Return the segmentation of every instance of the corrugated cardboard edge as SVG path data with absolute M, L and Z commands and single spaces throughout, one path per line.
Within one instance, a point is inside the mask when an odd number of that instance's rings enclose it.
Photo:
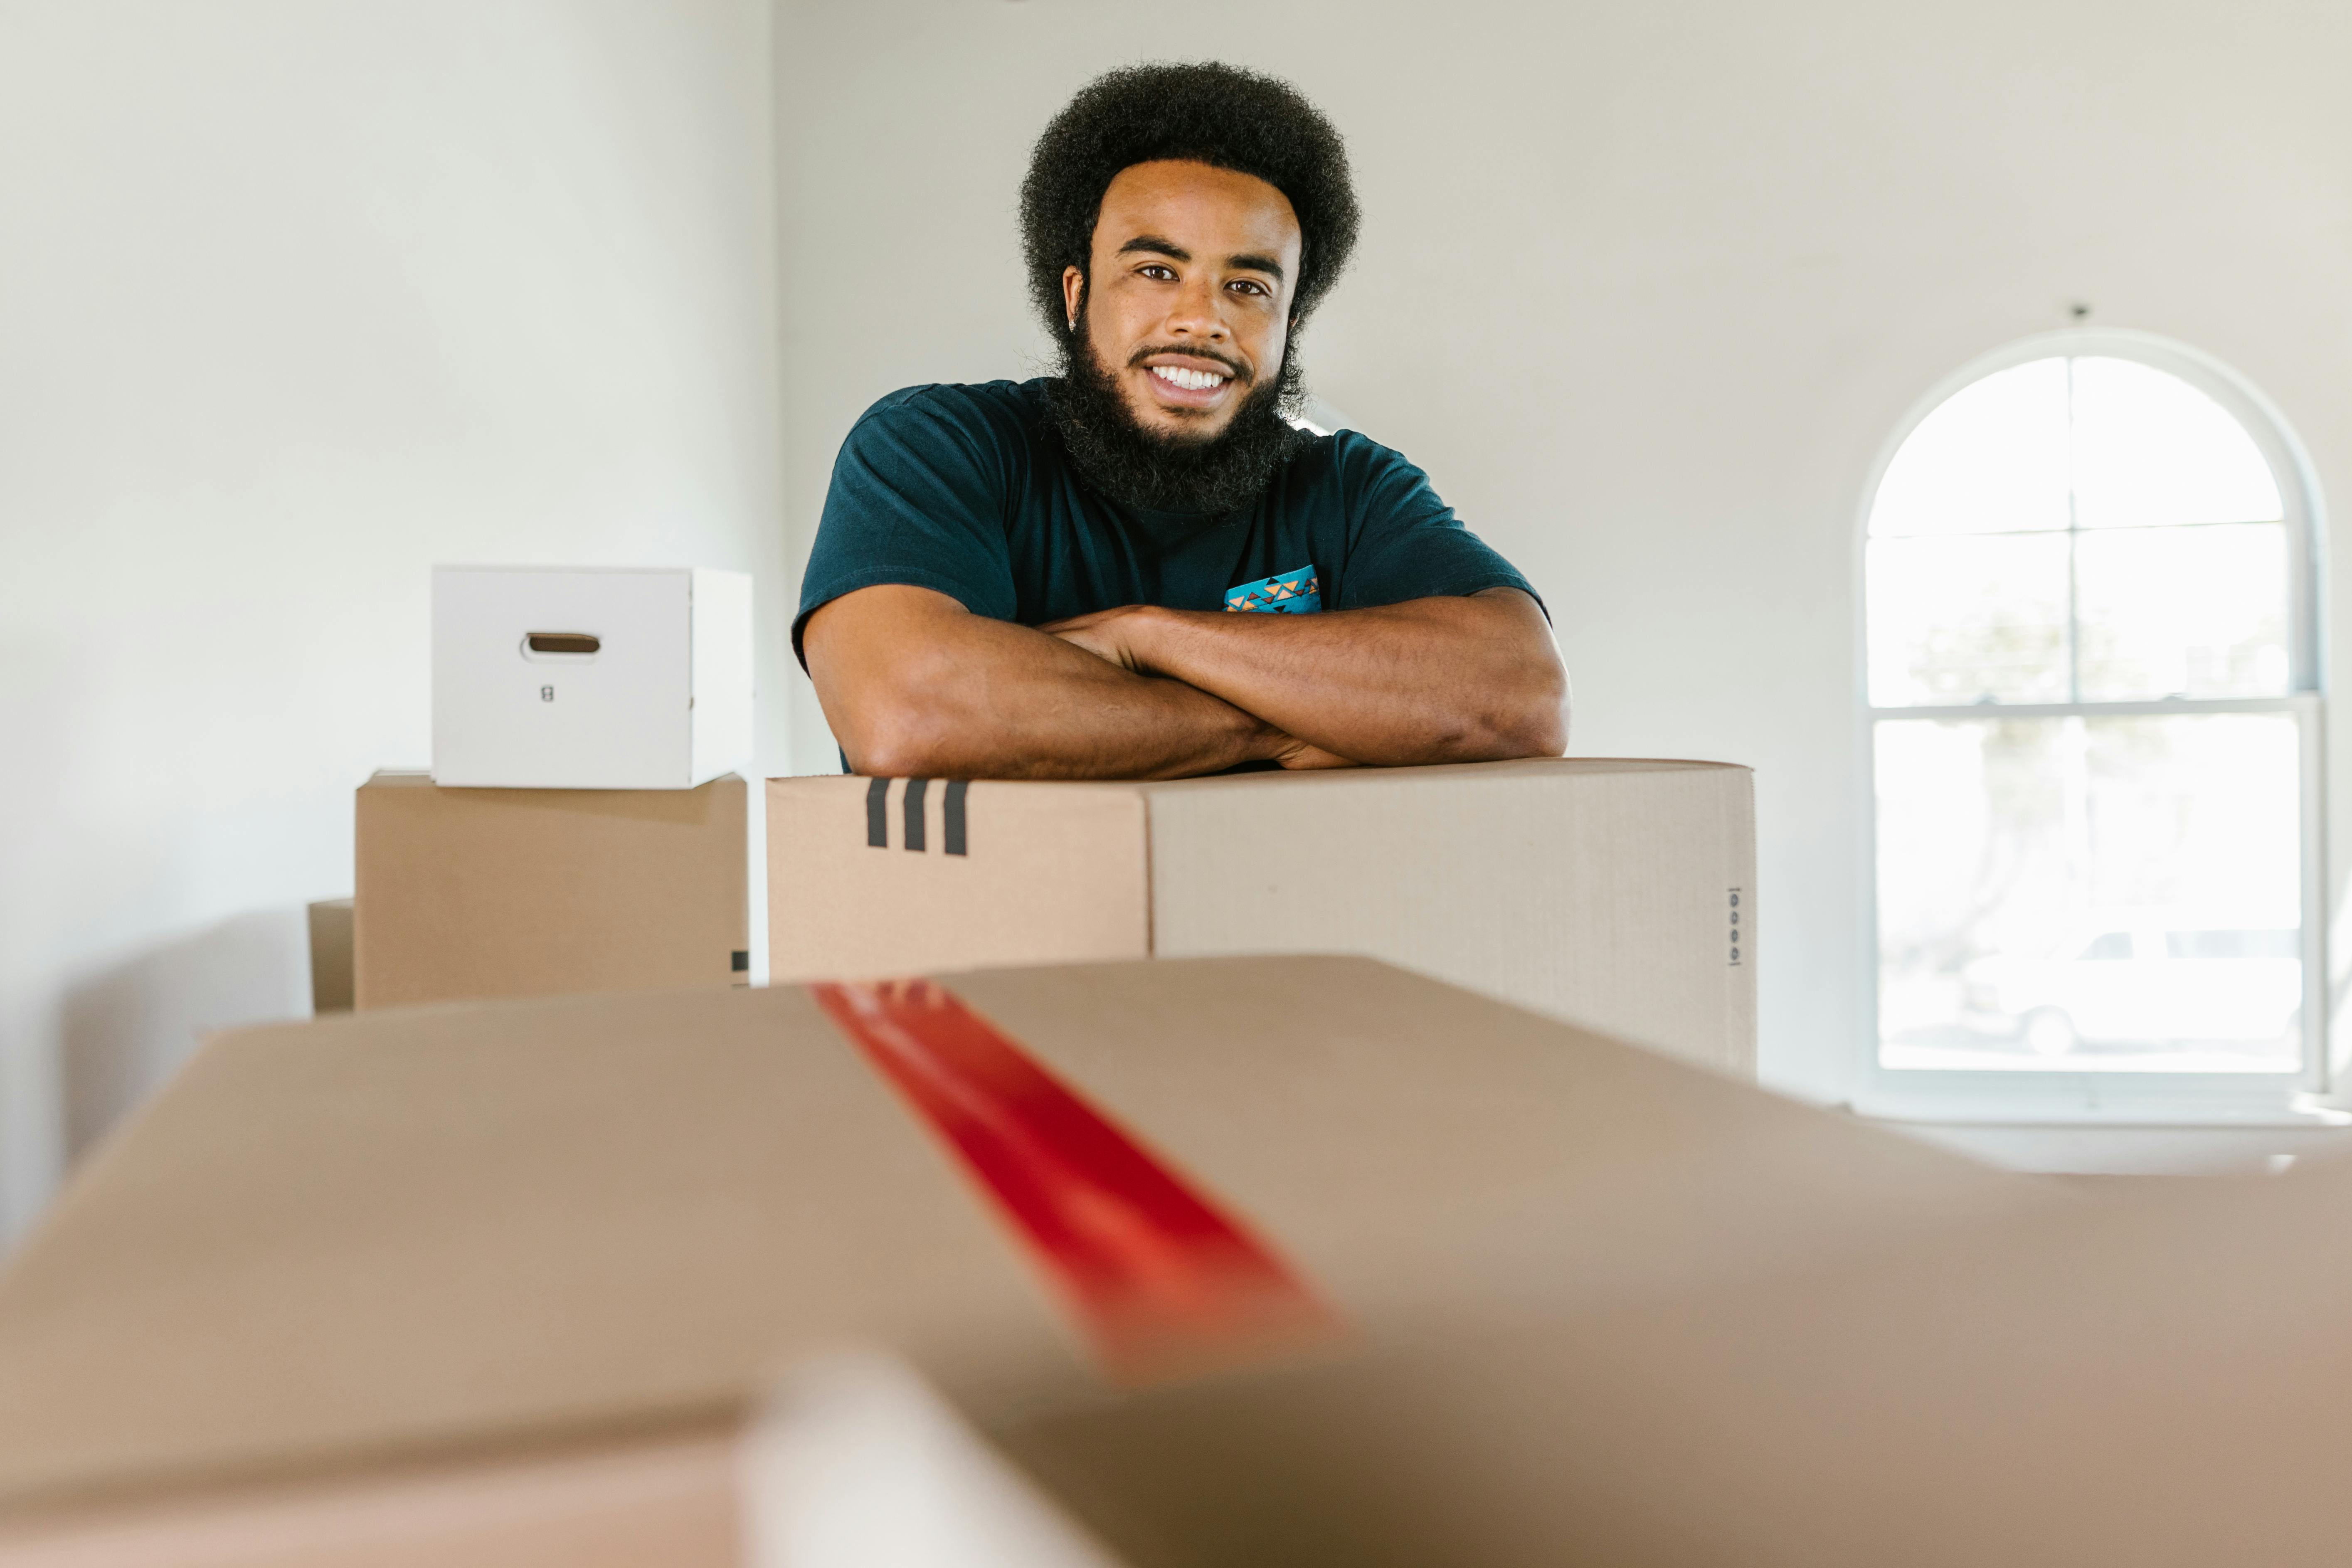
M 1154 826 L 1151 794 L 1146 789 L 1139 792 L 1142 869 L 1142 911 L 1145 954 L 1159 957 L 1159 927 L 1156 869 L 1154 856 Z
M 1749 768 L 1749 787 L 1738 793 L 1737 801 L 1729 806 L 1731 820 L 1726 824 L 1729 842 L 1747 845 L 1748 873 L 1741 895 L 1745 918 L 1740 921 L 1742 963 L 1747 977 L 1738 986 L 1741 1016 L 1734 1019 L 1738 1037 L 1727 1043 L 1727 1058 L 1735 1064 L 1736 1072 L 1753 1082 L 1759 1069 L 1759 950 L 1755 935 L 1758 901 L 1758 847 L 1753 770 Z
M 1270 784 L 1284 788 L 1300 784 L 1342 786 L 1386 781 L 1404 773 L 1421 776 L 1486 776 L 1526 773 L 1598 774 L 1699 770 L 1754 773 L 1748 764 L 1717 760 L 1619 757 L 1530 757 L 1485 762 L 1426 764 L 1401 767 L 1364 766 L 1301 772 L 1264 770 L 1168 780 L 1137 781 L 1129 786 L 1147 793 Z
M 441 1433 L 415 1433 L 373 1442 L 248 1452 L 207 1467 L 175 1464 L 152 1470 L 125 1470 L 98 1481 L 34 1488 L 0 1496 L 0 1566 L 16 1537 L 57 1527 L 80 1517 L 127 1506 L 179 1509 L 228 1497 L 339 1484 L 364 1478 L 396 1478 L 487 1462 L 533 1462 L 632 1445 L 686 1441 L 733 1431 L 766 1394 L 764 1386 L 715 1391 L 707 1397 L 557 1419 L 538 1419 L 500 1426 L 470 1425 Z
M 722 1421 L 472 1454 L 452 1452 L 344 1473 L 271 1477 L 257 1484 L 134 1498 L 121 1504 L 0 1524 L 0 1568 L 387 1568 L 394 1563 L 472 1568 L 553 1562 L 592 1568 L 854 1568 L 878 1562 L 924 1568 L 1018 1563 L 1033 1568 L 1118 1568 L 1116 1557 L 933 1387 L 894 1356 L 846 1346 L 797 1362 L 760 1401 Z
M 454 1447 L 368 1460 L 194 1479 L 127 1494 L 84 1494 L 0 1521 L 0 1568 L 210 1568 L 411 1562 L 461 1568 L 498 1568 L 517 1561 L 518 1533 L 532 1547 L 563 1546 L 562 1558 L 525 1557 L 614 1568 L 655 1560 L 690 1568 L 739 1562 L 724 1549 L 740 1530 L 736 1488 L 742 1418 L 729 1417 L 569 1435 L 516 1445 Z M 599 1552 L 613 1531 L 642 1537 L 650 1524 L 658 1538 L 608 1558 Z

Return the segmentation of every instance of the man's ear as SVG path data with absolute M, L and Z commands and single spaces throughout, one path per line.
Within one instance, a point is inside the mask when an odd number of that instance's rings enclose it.
M 1066 306 L 1066 320 L 1069 330 L 1076 331 L 1077 319 L 1083 308 L 1087 275 L 1077 266 L 1069 266 L 1065 268 L 1062 279 Z

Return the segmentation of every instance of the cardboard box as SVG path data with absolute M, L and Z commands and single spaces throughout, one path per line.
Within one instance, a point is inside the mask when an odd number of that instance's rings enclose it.
M 1435 1335 L 1317 1364 L 1276 1367 L 1048 1414 L 996 1434 L 1002 1447 L 1059 1500 L 1151 1564 L 1610 1564 L 1641 1568 L 2079 1568 L 2084 1564 L 2331 1568 L 2346 1556 L 2339 1488 L 2352 1434 L 2352 1255 L 2339 1241 L 2352 1202 L 2352 1163 L 2341 1157 L 2288 1175 L 2129 1178 L 2079 1202 L 2021 1212 L 1978 1227 L 1930 1228 L 1771 1279 L 1724 1281 L 1485 1336 Z
M 2035 1184 L 1480 996 L 1360 959 L 1247 958 L 976 973 L 938 988 L 678 992 L 379 1012 L 223 1035 L 86 1167 L 0 1279 L 0 1543 L 57 1551 L 142 1524 L 165 1535 L 275 1498 L 320 1539 L 388 1541 L 369 1563 L 478 1559 L 403 1552 L 381 1521 L 403 1495 L 436 1528 L 547 1511 L 551 1540 L 638 1497 L 691 1524 L 732 1507 L 734 1459 L 778 1373 L 846 1342 L 889 1346 L 993 1440 L 1116 1401 L 1116 1390 L 1223 1365 L 1318 1364 L 1440 1329 L 1473 1339 L 1852 1257 L 1898 1235 L 1984 1225 L 2049 1196 Z M 1118 1312 L 1120 1278 L 1194 1355 L 1143 1356 L 1106 1324 Z M 1211 1310 L 1227 1301 L 1273 1302 L 1250 1250 L 1284 1270 L 1305 1316 Z M 1028 1073 L 1083 1112 L 1040 1119 Z
M 314 1014 L 350 1011 L 353 1005 L 353 939 L 354 900 L 348 898 L 310 902 L 306 910 Z
M 728 1422 L 654 1427 L 605 1441 L 522 1446 L 257 1485 L 203 1489 L 0 1524 L 0 1563 L 8 1568 L 1119 1568 L 1118 1559 L 1022 1475 L 938 1393 L 891 1357 L 856 1352 L 824 1355 L 788 1372 L 772 1397 Z
M 626 569 L 439 566 L 433 574 L 433 778 L 447 786 L 604 789 L 687 789 L 731 772 L 750 773 L 753 742 L 753 640 L 751 578 L 744 574 L 700 569 Z
M 354 999 L 360 1009 L 459 999 L 748 984 L 750 957 L 747 787 L 731 775 L 688 791 L 467 790 L 439 787 L 420 773 L 379 773 L 357 792 L 352 958 Z
M 1084 960 L 1323 952 L 1370 955 L 1742 1076 L 1754 1075 L 1756 925 L 1752 773 L 1725 763 L 1556 758 L 1440 767 L 1250 773 L 1165 783 L 1086 784 L 807 777 L 767 782 L 771 980 L 920 973 Z

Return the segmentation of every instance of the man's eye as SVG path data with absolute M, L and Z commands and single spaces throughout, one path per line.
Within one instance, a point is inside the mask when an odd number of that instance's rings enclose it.
M 1175 275 L 1171 268 L 1157 264 L 1149 264 L 1139 269 L 1141 275 L 1159 280 L 1174 280 Z
M 1231 286 L 1237 290 L 1248 294 L 1262 295 L 1268 293 L 1264 285 L 1254 280 L 1246 279 L 1237 279 Z

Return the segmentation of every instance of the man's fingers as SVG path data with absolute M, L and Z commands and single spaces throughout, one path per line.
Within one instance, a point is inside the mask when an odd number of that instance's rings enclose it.
M 1087 634 L 1085 627 L 1072 630 L 1052 633 L 1056 638 L 1121 668 L 1129 668 L 1118 648 Z
M 1305 771 L 1355 767 L 1360 765 L 1354 761 L 1305 742 L 1298 742 L 1294 748 L 1280 754 L 1277 760 L 1282 768 L 1288 771 Z
M 1060 636 L 1068 630 L 1087 627 L 1124 613 L 1125 607 L 1115 607 L 1039 624 L 1035 629 Z

